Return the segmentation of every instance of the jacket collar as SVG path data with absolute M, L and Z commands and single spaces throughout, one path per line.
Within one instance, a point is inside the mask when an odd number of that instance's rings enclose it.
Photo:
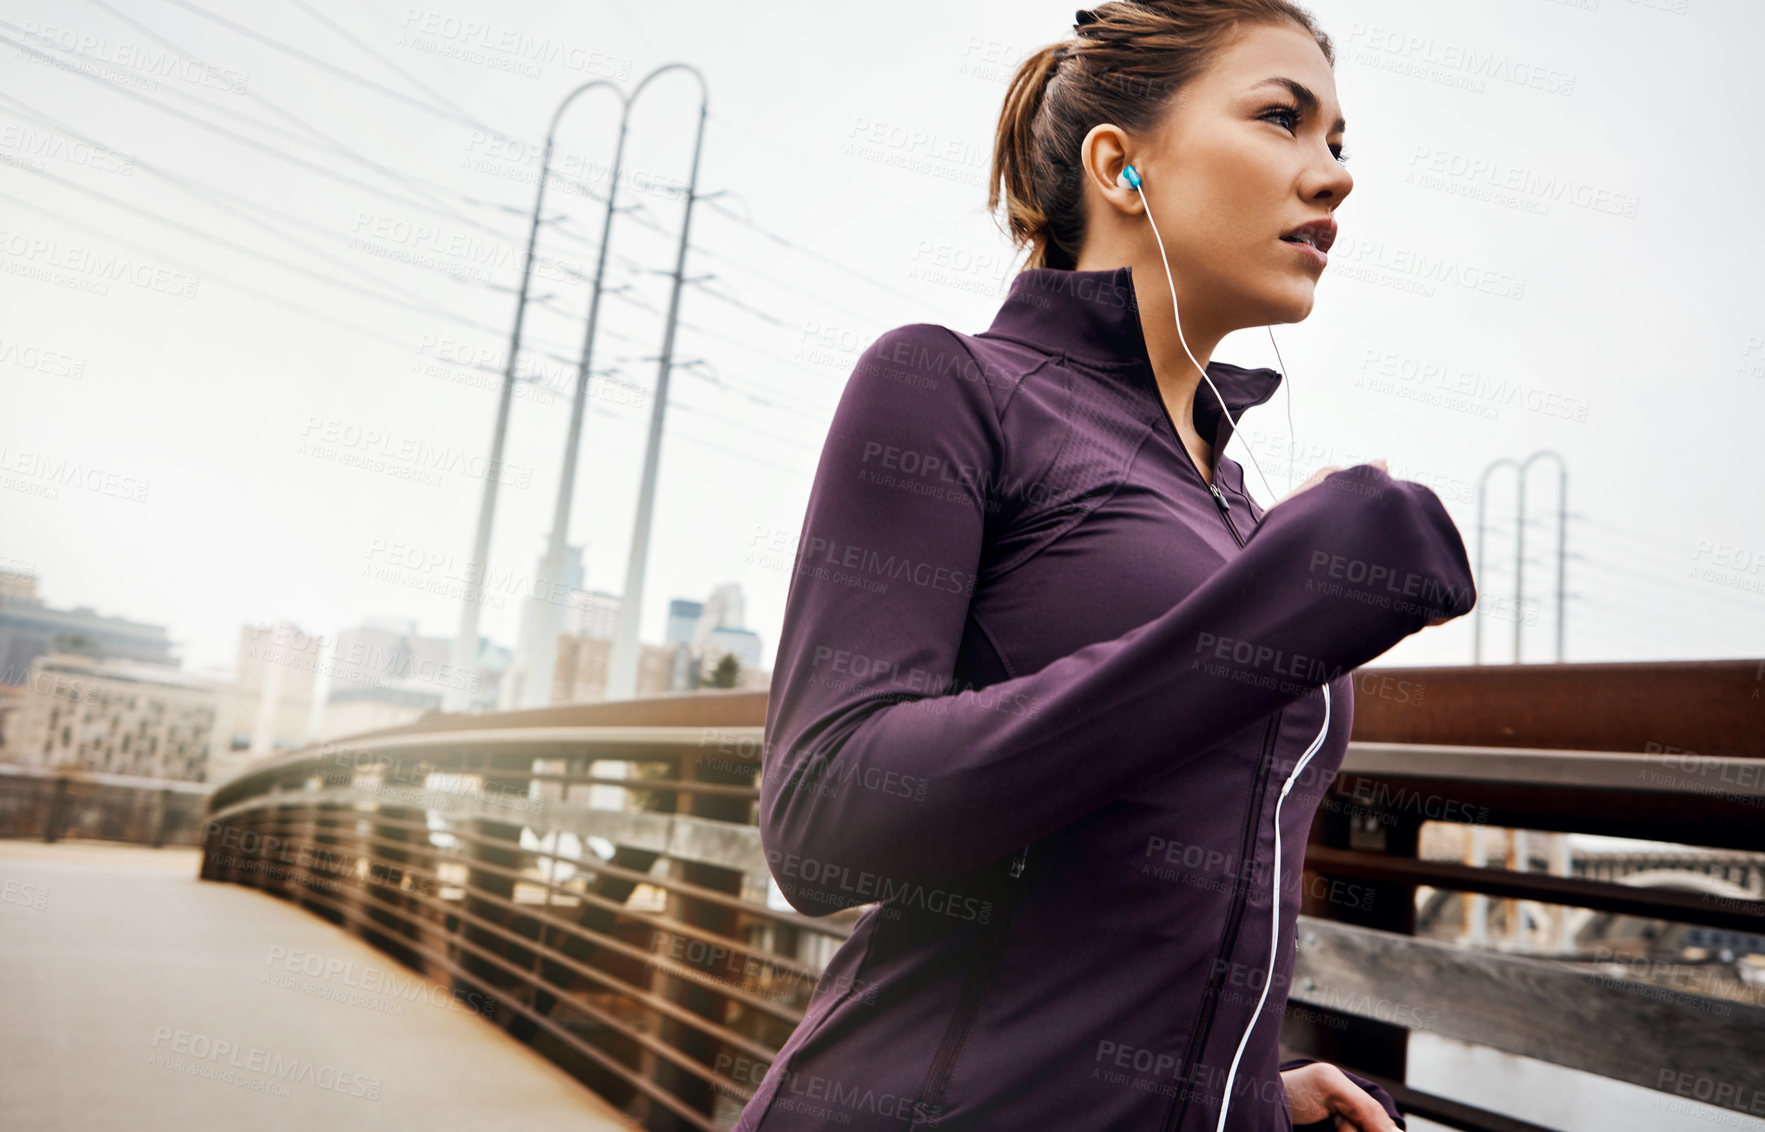
M 1149 394 L 1160 416 L 1169 418 L 1156 384 L 1142 328 L 1130 266 L 1084 271 L 1049 268 L 1025 268 L 1014 277 L 1006 300 L 985 334 L 1014 340 L 1091 369 L 1119 372 Z M 1232 412 L 1240 421 L 1244 410 L 1266 402 L 1278 388 L 1283 375 L 1271 368 L 1248 369 L 1214 360 L 1205 369 Z M 1233 431 L 1212 391 L 1199 382 L 1193 404 L 1193 423 L 1200 436 L 1211 438 L 1214 469 Z

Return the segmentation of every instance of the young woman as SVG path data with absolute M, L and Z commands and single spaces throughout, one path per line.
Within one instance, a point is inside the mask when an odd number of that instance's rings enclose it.
M 1077 37 L 1034 53 L 1014 76 L 997 134 L 992 201 L 1030 257 L 989 329 L 971 334 L 923 323 L 887 331 L 863 354 L 842 395 L 820 460 L 797 553 L 766 727 L 759 827 L 771 870 L 791 905 L 810 916 L 870 903 L 736 1125 L 737 1132 L 891 1128 L 1282 1132 L 1296 1126 L 1381 1132 L 1404 1125 L 1390 1096 L 1369 1081 L 1309 1058 L 1277 1063 L 1307 833 L 1353 725 L 1351 671 L 1420 629 L 1466 613 L 1475 600 L 1464 544 L 1434 492 L 1371 464 L 1324 470 L 1265 514 L 1224 449 L 1240 414 L 1272 397 L 1282 375 L 1210 360 L 1227 332 L 1306 318 L 1351 178 L 1344 165 L 1329 38 L 1286 0 L 1117 0 L 1078 14 Z

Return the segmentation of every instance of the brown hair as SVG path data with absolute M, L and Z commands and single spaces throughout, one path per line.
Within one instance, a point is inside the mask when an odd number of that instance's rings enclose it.
M 1048 45 L 1028 56 L 1017 68 L 1007 92 L 996 135 L 987 207 L 996 215 L 1003 195 L 1009 236 L 1016 247 L 1031 246 L 1026 267 L 1074 268 L 1083 243 L 1085 219 L 1079 147 L 1092 126 L 1106 121 L 1138 135 L 1153 131 L 1176 92 L 1203 71 L 1213 55 L 1250 25 L 1294 23 L 1312 35 L 1333 67 L 1332 43 L 1308 12 L 1287 0 L 1109 0 L 1091 11 L 1079 11 L 1075 37 Z

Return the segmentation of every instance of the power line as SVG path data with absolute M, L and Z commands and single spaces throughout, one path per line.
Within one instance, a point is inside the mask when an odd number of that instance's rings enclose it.
M 426 186 L 433 183 L 416 178 L 366 158 L 341 142 L 259 95 L 252 95 L 272 110 L 326 141 L 333 149 L 358 162 L 404 185 L 414 191 L 427 192 Z M 316 59 L 267 37 L 244 25 L 228 20 L 185 0 L 170 1 L 215 21 L 239 34 L 270 43 L 316 65 L 321 64 L 329 71 L 355 79 L 353 73 Z M 95 5 L 143 32 L 187 60 L 194 60 L 194 56 L 146 26 L 117 10 L 105 0 L 89 0 Z M 732 296 L 698 284 L 705 293 L 744 310 L 755 317 L 779 326 L 790 326 L 787 321 Z M 798 245 L 784 237 L 746 219 L 736 218 L 741 222 L 765 235 L 774 242 L 816 257 L 843 270 L 851 271 L 831 260 Z M 483 230 L 495 233 L 501 238 L 508 239 L 506 235 L 431 201 L 430 207 L 441 215 L 446 215 L 463 222 L 475 224 Z M 548 177 L 556 177 L 561 183 L 576 186 L 586 197 L 604 202 L 607 198 L 596 193 L 585 184 L 560 174 L 547 172 Z M 372 49 L 362 44 L 347 32 L 306 4 L 304 0 L 297 0 L 316 18 L 324 20 L 337 31 L 371 53 Z M 749 270 L 742 262 L 697 245 L 692 245 L 693 250 L 721 261 Z M 631 218 L 644 227 L 663 235 L 669 234 L 668 230 L 660 225 L 635 214 L 636 209 L 643 208 L 642 202 L 638 202 Z M 733 214 L 715 204 L 715 200 L 709 200 L 710 206 L 728 216 L 735 218 Z M 595 245 L 583 237 L 571 233 L 572 237 L 589 245 L 592 249 Z M 402 74 L 406 73 L 381 57 L 382 61 Z M 246 119 L 259 127 L 268 127 L 267 123 Z M 779 286 L 791 286 L 778 280 L 770 280 Z M 867 276 L 852 271 L 858 277 L 869 280 Z M 196 119 L 191 120 L 203 125 L 212 125 Z M 453 190 L 442 187 L 445 192 L 453 193 Z M 475 123 L 480 128 L 485 128 L 482 123 Z M 159 105 L 146 99 L 150 105 Z M 848 309 L 847 313 L 857 314 Z M 493 131 L 504 137 L 499 131 Z M 707 199 L 701 195 L 700 200 Z M 825 296 L 820 299 L 825 302 Z
M 325 284 L 340 287 L 384 301 L 404 306 L 422 313 L 431 314 L 493 333 L 501 333 L 497 329 L 445 310 L 433 304 L 420 300 L 414 302 L 393 298 L 381 293 L 330 277 L 306 267 L 286 261 L 264 252 L 193 229 L 162 216 L 115 199 L 70 181 L 44 173 L 47 179 L 68 185 L 78 190 L 105 200 L 117 207 L 127 209 L 188 233 L 209 240 L 242 254 L 249 255 L 292 271 L 307 275 Z M 403 204 L 427 207 L 441 215 L 446 215 L 498 236 L 502 234 L 463 215 L 436 205 L 424 205 L 423 202 L 398 197 L 376 189 L 372 186 L 308 161 L 301 161 L 275 151 L 265 149 L 271 154 L 293 162 L 312 171 L 349 185 L 398 201 Z M 187 120 L 199 126 L 221 134 L 236 142 L 260 149 L 265 148 L 252 139 L 228 130 L 213 123 L 179 112 L 172 108 L 143 97 L 136 93 L 100 77 L 80 72 L 76 72 L 146 103 L 154 108 Z M 267 100 L 261 100 L 273 110 L 306 129 L 329 142 L 333 148 L 379 172 L 391 177 L 411 188 L 421 190 L 419 186 L 408 176 L 369 160 L 354 152 L 344 145 Z M 779 326 L 788 326 L 788 323 L 751 304 L 745 303 L 734 296 L 701 284 L 701 288 L 705 293 L 721 300 L 752 316 Z M 152 30 L 118 11 L 102 0 L 91 0 L 94 4 L 153 38 L 183 58 L 190 59 L 195 58 Z M 718 378 L 713 378 L 694 370 L 701 379 L 709 381 L 724 389 L 738 392 L 757 403 L 768 407 L 785 411 L 797 412 L 815 419 L 812 414 L 806 413 L 789 405 L 781 404 L 742 389 Z M 237 25 L 193 4 L 183 3 L 179 0 L 172 0 L 182 6 L 207 17 L 211 18 L 237 32 L 259 39 L 265 39 L 262 35 L 242 25 Z M 333 257 L 325 257 L 353 273 L 363 274 L 380 285 L 398 287 L 370 273 L 365 273 L 355 265 L 346 263 Z M 740 345 L 746 344 L 711 331 L 706 328 L 696 327 L 689 323 L 682 323 L 683 326 L 714 337 Z M 286 239 L 287 235 L 230 209 L 247 222 L 271 232 L 271 234 Z M 667 229 L 640 216 L 633 215 L 633 219 L 645 227 L 667 235 Z M 248 116 L 238 115 L 255 128 L 262 129 L 275 129 L 270 124 Z M 156 169 L 152 169 L 156 174 L 164 177 L 187 191 L 196 192 L 170 174 Z M 767 232 L 768 237 L 785 246 L 805 251 L 784 238 L 772 233 Z M 13 45 L 42 59 L 50 59 L 41 52 L 36 52 L 27 45 L 14 42 Z M 700 253 L 722 260 L 729 259 L 709 249 L 695 246 Z M 582 184 L 583 195 L 602 201 L 606 200 Z M 635 305 L 657 314 L 661 312 L 626 296 L 622 296 Z M 552 355 L 555 360 L 568 364 L 579 364 L 579 360 L 571 359 L 558 355 Z M 316 227 L 308 223 L 284 214 L 279 214 L 285 218 L 308 227 Z M 567 276 L 578 279 L 586 279 L 580 272 L 566 270 Z M 487 204 L 462 195 L 460 199 L 475 205 Z M 564 234 L 582 242 L 587 242 L 586 238 L 574 233 L 565 232 Z M 552 173 L 562 181 L 572 184 L 578 184 L 575 180 Z M 334 320 L 328 320 L 350 329 L 360 329 L 350 324 Z M 313 11 L 308 5 L 302 5 L 317 18 L 324 19 L 323 15 Z M 212 272 L 199 269 L 199 273 L 225 279 Z M 633 265 L 629 259 L 625 259 L 627 265 L 642 270 L 641 265 Z M 349 34 L 332 23 L 334 29 L 347 36 Z M 295 135 L 278 130 L 279 133 L 301 140 Z M 545 262 L 560 262 L 544 257 L 538 257 Z M 643 208 L 642 202 L 638 202 L 633 212 Z M 767 231 L 758 225 L 749 225 L 759 231 Z M 25 106 L 27 110 L 35 110 L 22 102 L 18 105 Z M 405 289 L 405 295 L 413 294 Z M 774 280 L 782 285 L 790 286 L 779 281 Z M 327 70 L 337 70 L 328 66 Z M 563 349 L 554 345 L 553 349 Z M 473 123 L 481 127 L 482 123 Z M 339 72 L 349 77 L 346 72 Z M 353 42 L 360 43 L 351 37 Z M 393 64 L 387 63 L 397 69 Z
M 313 149 L 322 149 L 311 137 L 239 111 L 216 104 L 168 85 L 161 92 L 195 103 L 210 113 L 219 113 L 276 136 Z M 400 171 L 397 175 L 408 184 L 426 186 L 452 196 L 471 206 L 507 212 L 525 217 L 527 213 L 524 209 L 480 199 L 458 192 L 455 188 L 412 173 Z M 149 99 L 134 95 L 152 107 L 187 119 L 204 128 L 226 133 L 205 120 L 184 115 Z M 598 249 L 598 242 L 573 232 L 560 232 L 564 237 L 584 245 L 591 252 Z M 501 230 L 479 225 L 483 230 L 516 247 L 516 240 Z M 101 76 L 75 71 L 88 79 L 130 93 Z M 24 29 L 0 19 L 0 26 L 9 27 L 17 34 L 29 35 Z M 441 214 L 475 224 L 471 218 L 451 211 Z M 322 166 L 311 166 L 320 174 L 332 177 L 332 171 Z M 59 61 L 50 56 L 38 53 L 41 59 L 52 65 L 59 65 Z M 414 203 L 393 196 L 399 203 Z
M 1736 631 L 1736 623 L 1722 611 L 1672 603 L 1670 593 L 1657 590 L 1621 575 L 1615 575 L 1592 579 L 1602 587 L 1613 587 L 1628 594 L 1627 600 L 1649 603 L 1664 616 L 1694 619 L 1702 622 L 1702 628 L 1726 633 Z
M 377 195 L 453 218 L 500 238 L 505 238 L 502 233 L 459 213 L 436 208 L 421 201 L 401 197 L 327 168 L 311 163 L 262 145 L 254 140 L 214 124 L 154 101 L 98 76 L 76 70 L 75 73 L 144 102 L 149 106 L 223 135 L 233 140 L 303 167 L 327 177 Z M 53 58 L 0 34 L 0 42 L 5 42 L 53 63 Z M 460 316 L 448 315 L 463 321 L 469 321 Z M 497 334 L 503 333 L 493 328 L 486 328 Z M 0 20 L 0 24 L 10 27 L 5 21 Z
M 247 96 L 326 143 L 333 150 L 397 183 L 419 193 L 431 193 L 427 187 L 415 183 L 399 171 L 379 163 L 358 152 L 332 135 L 308 122 L 255 91 L 248 91 Z M 141 22 L 119 11 L 106 0 L 88 0 L 88 2 L 147 35 L 187 61 L 201 65 L 201 60 Z
M 776 244 L 837 269 L 871 286 L 918 304 L 923 303 L 923 297 L 877 281 L 864 273 L 839 262 L 813 249 L 800 244 L 747 218 L 737 216 L 714 201 L 700 197 L 701 202 L 714 211 L 719 212 L 731 219 L 758 232 Z M 729 121 L 716 114 L 720 121 Z
M 396 202 L 457 220 L 479 230 L 508 240 L 507 234 L 464 214 L 444 209 L 423 201 L 398 195 L 349 175 L 285 153 L 214 123 L 206 121 L 150 99 L 101 77 L 78 70 L 71 72 L 130 97 L 164 113 L 183 119 L 250 148 L 332 180 Z M 27 45 L 0 33 L 0 41 L 44 60 L 52 58 Z
M 280 309 L 293 310 L 359 335 L 406 350 L 411 344 L 375 330 L 306 306 L 277 293 L 267 291 L 232 278 L 225 274 L 198 267 L 174 257 L 170 257 L 93 225 L 72 219 L 34 203 L 0 192 L 0 199 L 116 243 L 152 256 L 191 272 L 200 278 L 217 280 L 270 303 Z M 478 369 L 439 359 L 439 363 L 458 369 Z
M 300 226 L 327 236 L 336 235 L 332 231 L 299 217 L 191 178 L 180 177 L 134 156 L 133 165 L 216 207 L 231 212 L 242 220 L 371 281 L 399 291 L 408 298 L 422 300 L 417 293 L 367 270 L 360 265 L 321 251 L 307 241 L 245 214 L 242 210 L 213 199 L 218 196 L 229 197 L 251 208 L 272 214 L 286 223 Z M 65 124 L 1 90 L 0 99 L 20 109 L 36 120 L 95 147 L 115 152 L 115 148 Z
M 326 61 L 289 47 L 274 39 L 244 25 L 236 23 L 200 7 L 180 0 L 170 1 L 217 22 L 238 34 L 244 35 L 290 53 L 305 61 L 356 82 L 365 84 L 371 88 L 423 108 L 434 109 L 400 95 L 396 92 L 372 83 L 345 69 L 336 67 Z M 427 186 L 473 205 L 483 206 L 488 203 L 461 194 L 450 186 L 443 185 L 426 178 L 381 166 L 363 157 L 334 139 L 271 103 L 260 95 L 253 94 L 256 98 L 291 120 L 328 141 L 332 147 L 415 189 Z M 331 23 L 333 28 L 366 51 L 375 54 L 382 62 L 443 101 L 448 102 L 446 98 L 428 87 L 377 52 L 369 45 L 364 44 L 339 25 Z M 524 139 L 508 134 L 468 116 L 462 120 L 485 132 L 522 146 L 524 153 L 532 149 L 532 143 Z M 132 23 L 145 33 L 155 38 L 175 52 L 189 56 L 162 37 L 111 8 L 113 14 Z M 603 200 L 576 181 L 557 173 L 549 173 L 549 177 L 557 179 L 561 184 L 576 185 L 582 187 L 584 195 Z M 268 123 L 229 111 L 261 128 L 274 128 Z M 592 251 L 598 248 L 598 242 L 582 237 L 572 236 Z M 296 134 L 283 130 L 278 130 L 282 135 L 310 144 Z M 308 11 L 317 19 L 330 21 L 315 9 L 308 7 Z M 502 238 L 514 242 L 513 238 L 502 232 L 485 228 Z M 464 214 L 444 213 L 466 221 Z M 107 7 L 102 0 L 90 0 L 96 4 Z M 212 109 L 216 108 L 205 103 L 205 108 Z M 489 205 L 500 209 L 505 206 Z M 305 6 L 304 0 L 296 0 Z
M 501 333 L 499 329 L 422 301 L 415 302 L 330 276 L 318 271 L 169 218 L 144 208 L 42 170 L 30 169 L 31 173 L 55 183 L 106 202 L 113 206 L 162 224 L 185 234 L 313 279 L 317 282 L 421 313 L 443 318 L 493 333 Z M 199 276 L 207 269 L 194 268 Z
M 532 145 L 527 140 L 509 135 L 469 115 L 445 110 L 375 82 L 242 24 L 237 23 L 187 0 L 166 0 L 216 24 L 383 96 L 429 114 L 472 127 L 523 146 Z
M 805 451 L 814 452 L 819 458 L 819 449 L 814 449 L 804 445 L 798 440 L 762 430 L 744 426 L 744 431 Z M 696 406 L 685 404 L 670 397 L 668 404 L 670 408 L 683 410 L 692 413 L 711 413 Z
M 678 425 L 670 424 L 663 434 L 670 439 L 678 439 L 740 459 L 768 466 L 787 473 L 800 479 L 805 476 L 805 469 L 790 467 L 709 441 L 679 430 Z M 635 426 L 643 423 L 640 417 L 615 413 L 601 406 L 595 406 L 590 410 L 598 415 L 620 420 Z M 670 401 L 672 407 L 676 402 Z
M 449 108 L 464 120 L 473 120 L 470 114 L 444 95 L 389 59 L 378 50 L 358 37 L 305 0 L 292 0 L 295 4 L 304 10 L 311 17 L 354 45 L 363 52 L 373 57 L 431 97 Z

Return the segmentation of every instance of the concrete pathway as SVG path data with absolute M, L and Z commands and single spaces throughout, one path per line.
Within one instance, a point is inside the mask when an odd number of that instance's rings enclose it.
M 573 1079 L 447 994 L 361 941 L 283 901 L 239 886 L 198 881 L 199 849 L 155 849 L 87 842 L 53 844 L 0 840 L 0 1129 L 36 1132 L 152 1132 L 156 1129 L 315 1132 L 420 1129 L 432 1132 L 517 1128 L 524 1132 L 629 1132 L 637 1126 Z

